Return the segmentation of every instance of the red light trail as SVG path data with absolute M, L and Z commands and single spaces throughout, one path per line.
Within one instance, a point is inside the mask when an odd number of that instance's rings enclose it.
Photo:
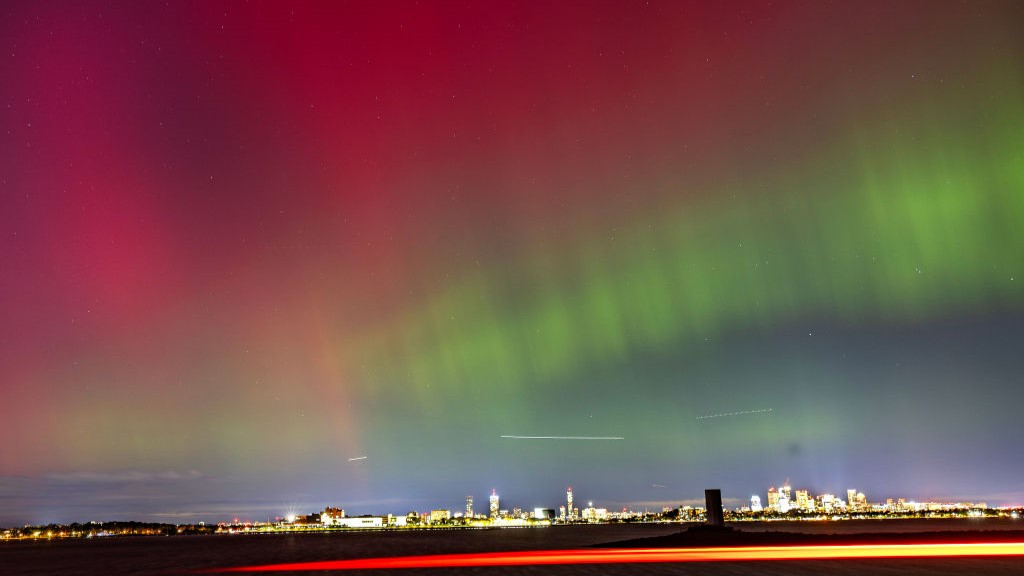
M 544 565 L 711 562 L 743 561 L 914 558 L 1010 556 L 1024 556 L 1024 543 L 956 543 L 952 544 L 909 544 L 746 547 L 606 549 L 526 551 L 391 557 L 288 563 L 218 569 L 213 572 L 262 572 L 336 570 L 437 568 Z

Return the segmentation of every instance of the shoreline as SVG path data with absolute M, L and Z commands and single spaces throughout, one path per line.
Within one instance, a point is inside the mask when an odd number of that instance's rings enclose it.
M 632 522 L 474 526 L 451 525 L 361 528 L 240 528 L 226 530 L 208 527 L 206 531 L 196 533 L 173 529 L 173 524 L 161 530 L 144 530 L 120 533 L 41 533 L 37 535 L 0 538 L 0 542 L 46 542 L 87 540 L 91 541 L 148 538 L 235 536 L 329 536 L 333 535 L 390 537 L 403 534 L 505 532 L 534 531 L 541 528 L 557 532 L 565 530 L 582 530 L 595 533 L 608 529 L 667 530 L 676 529 L 672 534 L 621 540 L 592 546 L 626 547 L 633 546 L 675 547 L 764 543 L 768 544 L 829 542 L 846 543 L 858 539 L 873 542 L 881 542 L 887 539 L 902 541 L 924 538 L 946 537 L 965 541 L 974 540 L 976 535 L 996 535 L 986 540 L 1012 538 L 1024 543 L 1024 521 L 1006 518 L 889 518 L 881 519 L 732 521 L 718 529 L 696 522 Z

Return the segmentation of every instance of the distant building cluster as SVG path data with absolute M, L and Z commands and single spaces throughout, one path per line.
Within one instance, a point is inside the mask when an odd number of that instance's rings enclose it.
M 411 511 L 405 515 L 367 516 L 348 517 L 342 508 L 328 507 L 318 513 L 279 520 L 281 526 L 312 528 L 354 528 L 383 529 L 396 527 L 499 526 L 539 526 L 555 524 L 652 521 L 702 522 L 706 520 L 705 511 L 702 507 L 681 506 L 677 508 L 667 507 L 657 512 L 628 510 L 612 511 L 589 502 L 581 510 L 570 485 L 566 491 L 564 504 L 560 504 L 557 509 L 538 507 L 528 510 L 519 507 L 505 508 L 495 488 L 490 492 L 486 514 L 476 514 L 474 507 L 474 495 L 466 495 L 464 510 L 456 512 L 446 509 L 435 509 L 421 512 Z M 865 494 L 854 489 L 847 490 L 844 497 L 828 493 L 813 495 L 809 490 L 792 488 L 788 481 L 782 485 L 769 487 L 764 502 L 759 494 L 751 496 L 749 505 L 726 512 L 727 519 L 733 521 L 797 517 L 804 518 L 835 518 L 856 515 L 907 515 L 925 513 L 933 515 L 952 514 L 981 515 L 986 508 L 986 503 L 919 503 L 889 498 L 883 503 L 869 503 Z
M 403 516 L 390 515 L 384 516 L 347 516 L 342 508 L 327 507 L 320 512 L 302 516 L 290 516 L 278 519 L 278 525 L 302 528 L 365 528 L 471 526 L 506 526 L 549 525 L 553 523 L 596 523 L 614 520 L 622 521 L 642 519 L 646 517 L 661 517 L 647 511 L 643 513 L 626 510 L 619 512 L 609 512 L 606 508 L 596 507 L 590 502 L 581 510 L 574 505 L 573 492 L 570 486 L 566 493 L 566 502 L 556 510 L 552 508 L 536 507 L 531 510 L 515 507 L 510 510 L 502 507 L 502 501 L 496 489 L 492 489 L 488 499 L 487 514 L 476 514 L 474 507 L 474 495 L 465 496 L 465 510 L 456 512 L 446 509 L 435 509 L 423 512 L 412 511 Z
M 759 495 L 751 495 L 749 506 L 738 508 L 735 513 L 757 515 L 820 514 L 829 515 L 863 513 L 907 513 L 928 511 L 933 512 L 965 510 L 983 510 L 988 507 L 985 502 L 974 503 L 968 502 L 946 503 L 929 502 L 923 503 L 909 502 L 902 498 L 895 499 L 889 498 L 883 503 L 869 503 L 864 493 L 852 488 L 846 491 L 845 498 L 829 493 L 813 495 L 807 490 L 793 490 L 788 481 L 780 487 L 769 487 L 767 493 L 767 504 L 763 505 Z
M 868 509 L 866 496 L 853 489 L 848 490 L 846 501 L 831 494 L 823 494 L 816 496 L 811 496 L 808 490 L 793 490 L 787 481 L 782 487 L 769 487 L 767 494 L 767 506 L 763 508 L 759 495 L 751 496 L 750 505 L 745 511 L 754 512 L 764 512 L 786 514 L 791 511 L 808 512 L 820 511 L 828 514 L 860 511 Z

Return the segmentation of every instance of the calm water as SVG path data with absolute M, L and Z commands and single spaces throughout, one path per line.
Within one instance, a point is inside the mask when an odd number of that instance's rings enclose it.
M 627 539 L 666 535 L 681 530 L 679 525 L 613 525 L 528 529 L 392 532 L 325 534 L 186 537 L 151 537 L 42 542 L 0 543 L 0 575 L 101 574 L 186 574 L 210 568 L 366 557 L 496 551 L 574 548 Z M 1024 574 L 1024 558 L 987 559 L 883 560 L 565 566 L 357 571 L 352 574 L 401 576 L 452 573 L 459 575 L 482 574 L 505 576 L 514 574 L 595 575 L 655 574 L 706 575 L 837 575 Z M 743 523 L 742 529 L 814 532 L 906 532 L 911 531 L 1024 529 L 1022 522 L 984 520 L 812 523 Z

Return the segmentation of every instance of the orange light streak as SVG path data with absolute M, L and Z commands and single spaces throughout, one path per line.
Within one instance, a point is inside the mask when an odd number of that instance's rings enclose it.
M 947 543 L 943 544 L 895 544 L 750 547 L 605 549 L 532 551 L 390 557 L 290 563 L 218 569 L 214 572 L 256 572 L 379 569 L 442 568 L 502 566 L 594 564 L 759 561 L 912 558 L 1015 556 L 1024 556 L 1024 543 Z

